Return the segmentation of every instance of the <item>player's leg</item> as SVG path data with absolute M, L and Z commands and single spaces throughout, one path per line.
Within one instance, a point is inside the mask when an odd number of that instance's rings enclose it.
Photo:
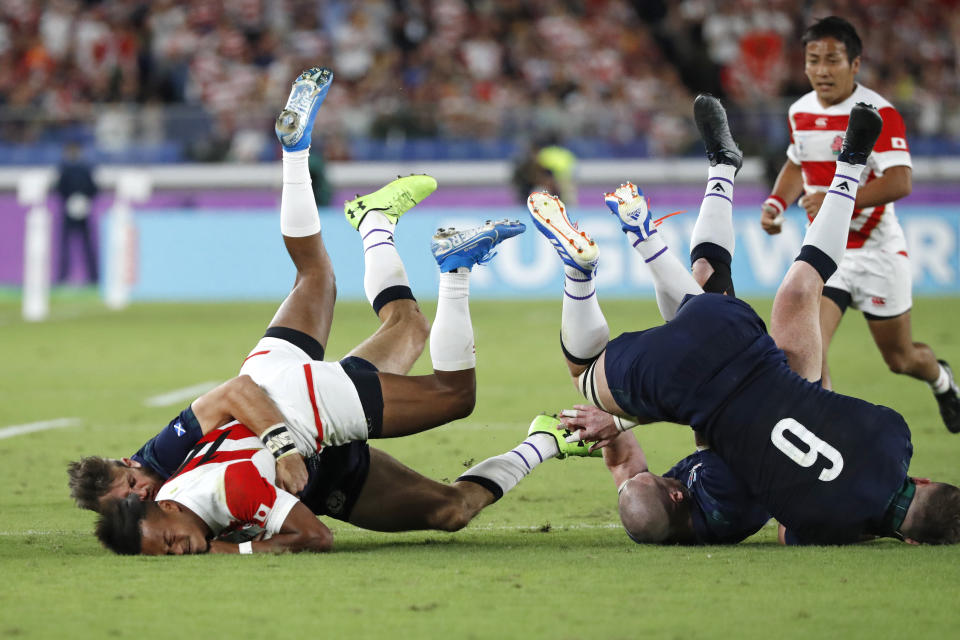
M 694 117 L 704 143 L 710 165 L 705 193 L 691 239 L 691 263 L 694 279 L 708 292 L 735 295 L 731 272 L 731 264 L 735 246 L 735 238 L 732 214 L 735 176 L 742 164 L 742 154 L 732 137 L 724 108 L 716 98 L 707 94 L 700 94 L 694 102 Z
M 822 344 L 821 385 L 827 389 L 832 389 L 832 383 L 829 372 L 828 355 L 830 346 L 850 300 L 850 294 L 843 290 L 831 287 L 824 287 L 820 303 L 820 316 L 819 320 Z
M 324 68 L 312 68 L 302 73 L 294 83 L 286 106 L 277 119 L 275 130 L 283 148 L 282 164 L 283 180 L 281 200 L 281 230 L 287 251 L 297 270 L 297 274 L 293 288 L 272 319 L 266 335 L 294 340 L 314 359 L 321 360 L 330 330 L 336 293 L 333 268 L 323 243 L 319 218 L 308 169 L 310 139 L 316 114 L 328 91 L 333 78 L 332 72 Z M 308 338 L 294 337 L 304 333 Z
M 565 206 L 557 197 L 543 192 L 535 192 L 528 197 L 528 205 L 535 227 L 550 241 L 564 265 L 564 295 L 562 304 L 560 342 L 571 375 L 575 378 L 594 362 L 604 349 L 609 339 L 609 329 L 597 299 L 595 287 L 595 272 L 599 258 L 599 247 L 567 217 Z
M 425 477 L 382 452 L 371 448 L 370 472 L 350 517 L 350 523 L 364 528 L 382 531 L 429 529 L 455 531 L 464 527 L 477 513 L 512 489 L 535 468 L 547 460 L 572 456 L 601 455 L 599 450 L 591 454 L 583 442 L 567 443 L 563 439 L 565 432 L 556 430 L 560 420 L 543 414 L 534 419 L 524 440 L 510 451 L 483 461 L 469 469 L 452 484 L 443 484 Z
M 377 191 L 345 203 L 345 217 L 360 234 L 364 255 L 364 289 L 368 300 L 381 321 L 381 325 L 373 335 L 355 348 L 347 355 L 365 359 L 382 372 L 405 374 L 421 354 L 429 331 L 429 323 L 423 315 L 412 293 L 404 266 L 394 242 L 395 229 L 400 217 L 436 189 L 436 182 L 431 176 L 413 175 L 396 179 Z
M 379 437 L 396 437 L 419 432 L 464 417 L 472 412 L 475 400 L 475 356 L 473 332 L 469 309 L 469 282 L 472 266 L 490 261 L 496 244 L 525 231 L 525 226 L 519 222 L 503 220 L 496 222 L 489 222 L 477 228 L 461 231 L 453 229 L 440 230 L 434 237 L 431 248 L 441 270 L 436 315 L 430 335 L 430 353 L 434 371 L 430 376 L 403 376 L 382 372 L 378 374 L 383 405 L 383 430 Z
M 913 341 L 912 336 L 910 311 L 891 318 L 867 316 L 867 324 L 885 362 L 892 372 L 907 375 L 927 382 L 935 395 L 945 426 L 953 433 L 960 433 L 960 395 L 950 367 L 945 361 L 939 361 L 931 348 L 926 344 Z
M 860 177 L 870 152 L 882 126 L 882 119 L 874 108 L 858 103 L 852 110 L 842 149 L 838 157 L 834 178 L 815 219 L 808 229 L 798 257 L 788 271 L 776 295 L 771 316 L 770 334 L 785 353 L 793 370 L 809 380 L 818 380 L 821 374 L 822 352 L 819 318 L 819 306 L 824 284 L 835 271 L 844 253 Z

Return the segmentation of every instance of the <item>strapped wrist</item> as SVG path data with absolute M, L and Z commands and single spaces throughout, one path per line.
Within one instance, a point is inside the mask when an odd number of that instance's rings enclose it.
M 769 206 L 777 210 L 778 214 L 783 214 L 787 207 L 787 203 L 783 199 L 778 196 L 774 195 L 770 195 L 763 203 L 764 206 Z
M 617 431 L 621 433 L 625 431 L 633 428 L 639 425 L 639 422 L 624 418 L 614 415 L 613 417 L 615 425 Z
M 266 447 L 276 459 L 279 459 L 297 452 L 296 447 L 288 428 L 286 424 L 281 422 L 274 425 L 264 431 L 260 437 Z
M 242 555 L 246 555 L 253 554 L 252 541 L 247 541 L 239 544 L 238 552 Z

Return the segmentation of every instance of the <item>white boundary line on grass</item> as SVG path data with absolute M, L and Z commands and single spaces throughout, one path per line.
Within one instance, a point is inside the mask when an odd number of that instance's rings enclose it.
M 11 426 L 0 428 L 0 439 L 4 439 L 24 434 L 57 428 L 61 428 L 77 426 L 83 423 L 81 419 L 73 417 L 69 417 Z
M 167 392 L 149 397 L 144 400 L 144 405 L 150 407 L 163 407 L 189 400 L 193 400 L 204 393 L 212 389 L 220 383 L 216 381 L 207 381 L 183 388 Z

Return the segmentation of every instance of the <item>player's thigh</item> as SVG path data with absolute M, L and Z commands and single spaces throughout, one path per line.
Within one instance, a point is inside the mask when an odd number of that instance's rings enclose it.
M 383 401 L 383 437 L 390 437 L 418 432 L 465 417 L 471 413 L 475 404 L 476 384 L 474 369 L 460 371 L 440 372 L 425 376 L 404 376 L 382 372 L 378 374 L 381 385 Z
M 327 344 L 331 327 L 336 296 L 336 286 L 334 272 L 320 234 L 302 238 L 285 238 L 288 251 L 298 268 L 298 273 L 292 290 L 280 306 L 270 323 L 269 327 L 284 327 L 296 330 L 309 335 L 323 345 Z
M 826 296 L 822 296 L 820 306 L 820 318 L 821 338 L 825 350 L 829 346 L 838 328 L 844 314 L 844 310 L 831 298 Z
M 370 466 L 367 479 L 350 516 L 349 523 L 363 528 L 380 531 L 393 531 L 438 528 L 444 518 L 444 511 L 458 509 L 462 500 L 456 488 L 425 477 L 384 452 L 370 447 Z
M 821 377 L 822 357 L 822 347 L 820 329 L 820 304 L 823 282 L 818 272 L 806 262 L 798 261 L 793 263 L 785 277 L 776 295 L 771 316 L 770 333 L 779 348 L 786 352 L 791 369 L 808 380 L 816 380 Z

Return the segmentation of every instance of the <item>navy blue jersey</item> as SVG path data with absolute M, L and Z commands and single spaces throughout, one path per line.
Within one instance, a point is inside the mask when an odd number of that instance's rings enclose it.
M 160 475 L 164 480 L 168 479 L 181 464 L 203 435 L 201 428 L 191 408 L 189 406 L 134 454 L 131 458 Z
M 751 494 L 747 486 L 716 453 L 708 449 L 697 451 L 680 461 L 662 476 L 680 480 L 688 489 L 694 500 L 695 505 L 692 511 L 693 528 L 698 542 L 704 544 L 731 544 L 739 542 L 757 532 L 770 518 L 770 514 Z
M 912 452 L 909 430 L 899 414 L 886 408 L 827 391 L 792 372 L 755 312 L 741 300 L 715 294 L 704 294 L 687 299 L 673 321 L 645 332 L 622 335 L 608 344 L 605 369 L 608 384 L 617 403 L 626 411 L 640 417 L 688 424 L 702 432 L 717 454 L 730 466 L 764 507 L 791 531 L 790 540 L 799 543 L 843 543 L 856 541 L 864 534 L 888 534 L 880 529 L 887 508 L 904 481 Z

